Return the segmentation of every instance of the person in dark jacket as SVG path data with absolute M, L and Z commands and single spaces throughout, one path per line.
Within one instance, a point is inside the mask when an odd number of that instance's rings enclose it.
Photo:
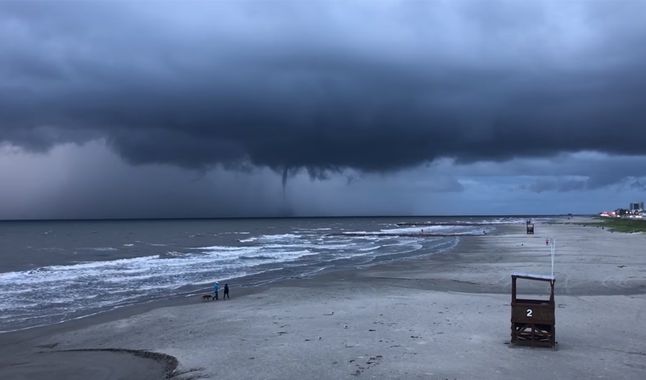
M 223 299 L 227 299 L 228 297 L 230 300 L 229 292 L 229 288 L 228 283 L 225 283 L 223 293 Z

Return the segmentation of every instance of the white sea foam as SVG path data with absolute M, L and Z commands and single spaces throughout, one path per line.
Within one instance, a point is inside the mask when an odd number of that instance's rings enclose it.
M 367 252 L 377 250 L 383 247 L 381 245 L 377 245 L 372 247 L 359 248 L 358 250 L 363 252 Z
M 238 246 L 203 246 L 205 247 L 200 247 L 194 248 L 192 249 L 199 250 L 200 250 L 208 252 L 216 252 L 237 251 L 242 251 L 247 250 L 251 248 L 255 248 L 256 247 Z
M 332 230 L 332 228 L 326 227 L 324 228 L 320 228 L 300 229 L 292 231 L 295 233 L 302 234 L 313 234 L 318 233 L 324 231 L 328 231 Z
M 489 224 L 493 225 L 502 224 L 514 224 L 525 223 L 526 219 L 525 218 L 505 217 L 501 217 L 499 218 L 498 218 L 479 220 L 478 223 L 483 224 Z
M 298 234 L 286 233 L 288 234 L 279 234 L 265 235 L 261 235 L 258 239 L 258 240 L 266 242 L 270 241 L 285 240 L 294 240 L 302 237 L 302 235 Z
M 47 266 L 32 270 L 0 273 L 0 307 L 3 311 L 3 320 L 17 321 L 31 317 L 26 324 L 36 325 L 46 320 L 74 317 L 78 311 L 90 313 L 99 308 L 110 308 L 125 304 L 163 296 L 189 285 L 210 283 L 216 279 L 235 277 L 269 271 L 276 271 L 287 266 L 306 269 L 314 264 L 357 257 L 367 258 L 394 255 L 406 255 L 430 246 L 432 238 L 404 238 L 396 235 L 419 229 L 389 228 L 372 233 L 376 234 L 393 232 L 393 236 L 371 236 L 369 232 L 356 231 L 367 235 L 331 235 L 302 230 L 279 234 L 268 234 L 245 238 L 239 241 L 245 245 L 236 246 L 220 244 L 189 248 L 176 248 L 157 254 L 138 257 Z M 159 247 L 166 245 L 138 242 L 122 244 L 130 248 L 136 243 Z M 317 272 L 320 267 L 314 265 L 310 272 Z M 325 231 L 330 228 L 319 228 L 308 231 Z
M 466 234 L 475 233 L 481 229 L 480 227 L 471 225 L 431 225 L 429 226 L 423 225 L 415 227 L 406 227 L 386 229 L 381 230 L 382 233 L 395 234 L 439 234 Z
M 317 254 L 309 250 L 302 250 L 300 251 L 292 251 L 282 252 L 274 254 L 266 252 L 260 252 L 257 254 L 248 254 L 240 256 L 240 258 L 247 258 L 245 259 L 254 258 L 254 259 L 258 258 L 275 260 L 277 262 L 283 262 L 288 261 L 302 257 Z

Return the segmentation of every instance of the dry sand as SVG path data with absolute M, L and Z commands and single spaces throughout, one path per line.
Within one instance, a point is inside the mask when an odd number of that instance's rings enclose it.
M 120 351 L 61 351 L 84 349 L 124 349 L 163 353 L 176 357 L 179 363 L 171 377 L 179 379 L 209 378 L 238 379 L 350 378 L 511 379 L 577 378 L 646 379 L 646 328 L 642 322 L 646 312 L 646 234 L 625 234 L 572 224 L 581 220 L 562 219 L 557 224 L 537 221 L 535 236 L 524 235 L 524 225 L 501 226 L 495 235 L 463 238 L 456 248 L 443 254 L 352 270 L 325 273 L 310 279 L 290 280 L 241 296 L 232 288 L 233 300 L 202 303 L 197 296 L 184 305 L 156 308 L 142 313 L 120 313 L 19 333 L 0 335 L 0 378 L 24 379 L 117 378 L 132 379 L 163 378 L 165 369 L 174 363 L 166 356 L 147 358 Z M 556 273 L 556 326 L 557 350 L 510 346 L 510 272 L 548 273 L 550 269 L 549 249 L 545 245 L 546 236 L 557 240 Z

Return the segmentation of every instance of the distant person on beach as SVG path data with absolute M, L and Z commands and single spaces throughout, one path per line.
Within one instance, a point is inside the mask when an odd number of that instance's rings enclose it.
M 545 243 L 546 241 L 546 246 L 549 245 L 549 241 L 547 238 L 546 240 Z
M 225 283 L 223 293 L 223 300 L 228 298 L 229 299 L 230 299 L 229 292 L 229 288 L 228 283 Z
M 218 282 L 215 282 L 213 286 L 214 294 L 215 301 L 216 300 L 218 300 L 219 294 L 219 290 L 220 286 Z

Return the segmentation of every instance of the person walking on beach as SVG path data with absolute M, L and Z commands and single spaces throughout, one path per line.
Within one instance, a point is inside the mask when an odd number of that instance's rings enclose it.
M 218 282 L 215 282 L 213 286 L 214 294 L 215 301 L 216 300 L 218 300 L 219 292 L 219 290 L 220 286 Z
M 226 299 L 230 299 L 229 292 L 229 288 L 228 283 L 225 283 L 223 293 L 223 300 Z

